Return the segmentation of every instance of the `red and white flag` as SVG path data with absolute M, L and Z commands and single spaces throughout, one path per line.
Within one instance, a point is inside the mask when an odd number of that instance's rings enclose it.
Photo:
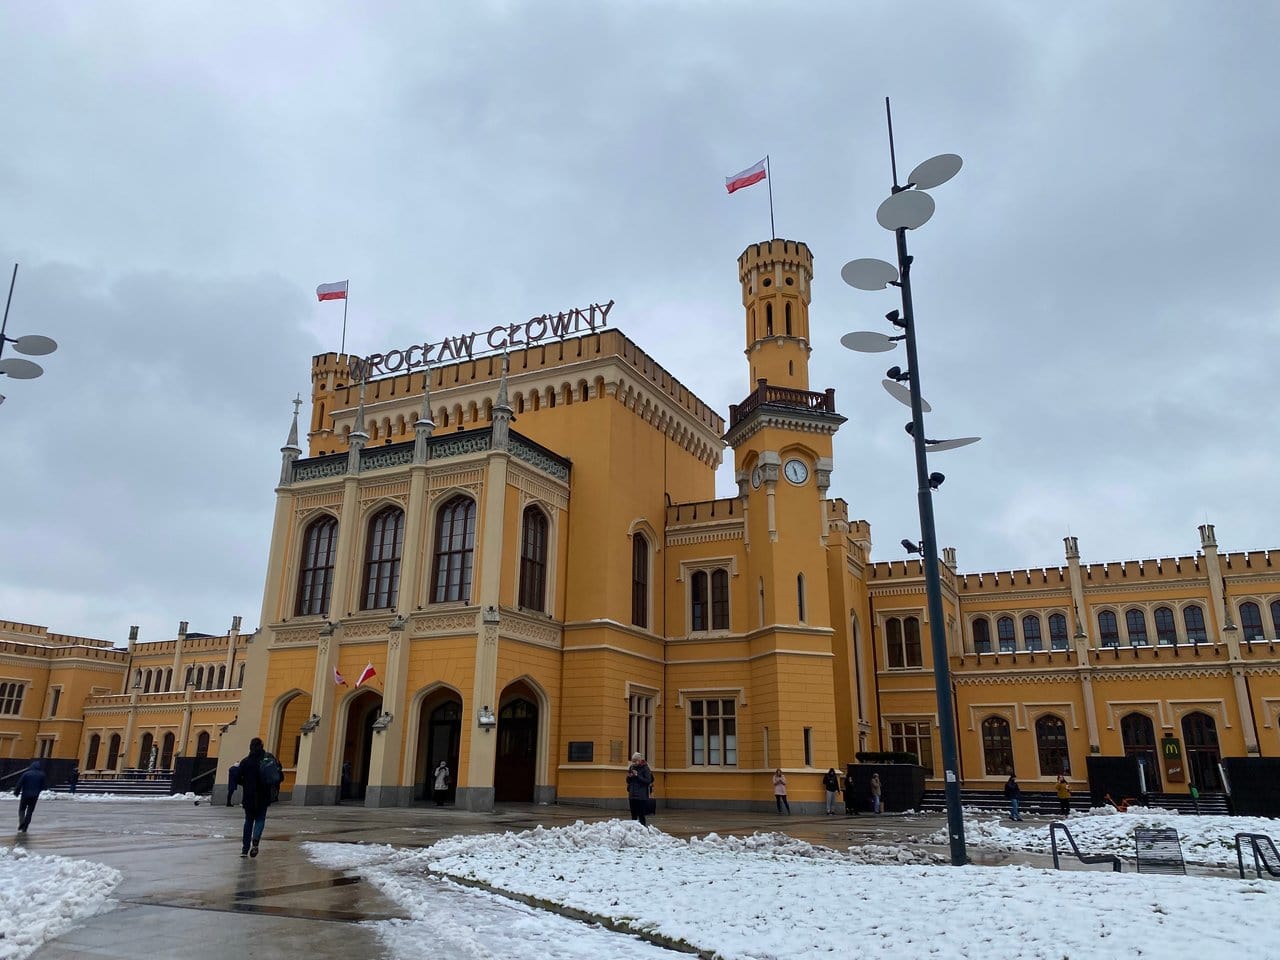
M 355 684 L 355 688 L 358 688 L 371 679 L 377 674 L 371 662 L 361 673 Z
M 767 178 L 767 168 L 766 159 L 763 159 L 756 164 L 730 177 L 725 178 L 727 191 L 731 194 L 735 191 L 755 184 Z
M 347 685 L 346 681 L 335 665 L 334 670 L 334 681 L 336 685 Z
M 316 292 L 319 301 L 335 300 L 340 299 L 347 300 L 348 280 L 343 281 L 318 285 Z

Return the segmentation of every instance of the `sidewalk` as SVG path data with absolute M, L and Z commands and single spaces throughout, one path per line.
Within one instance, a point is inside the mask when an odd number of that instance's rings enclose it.
M 74 929 L 32 954 L 35 960 L 74 958 L 225 958 L 229 955 L 317 960 L 385 955 L 378 938 L 357 922 L 404 917 L 403 912 L 358 877 L 312 864 L 300 849 L 305 841 L 391 844 L 402 847 L 426 846 L 446 836 L 523 830 L 614 818 L 617 812 L 566 806 L 511 806 L 490 815 L 434 808 L 297 807 L 287 804 L 272 806 L 258 859 L 239 858 L 241 809 L 165 800 L 89 803 L 66 801 L 41 803 L 29 835 L 15 843 L 33 852 L 104 862 L 125 874 L 114 895 L 119 907 Z M 943 823 L 941 816 L 830 817 L 711 811 L 664 811 L 652 819 L 655 826 L 675 836 L 776 831 L 807 841 L 843 849 L 853 843 L 897 843 L 904 836 L 928 834 Z M 997 854 L 984 862 L 1009 862 L 1009 855 Z M 1018 856 L 1019 863 L 1042 858 Z

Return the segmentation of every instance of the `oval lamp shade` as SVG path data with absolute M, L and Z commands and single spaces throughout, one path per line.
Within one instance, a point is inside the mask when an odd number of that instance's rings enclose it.
M 898 269 L 886 261 L 873 258 L 863 258 L 850 261 L 841 268 L 841 277 L 849 285 L 859 289 L 871 291 L 884 289 L 898 279 Z
M 963 162 L 961 157 L 955 154 L 943 154 L 931 158 L 919 164 L 909 175 L 908 182 L 921 189 L 929 189 L 940 185 L 952 179 L 960 170 Z
M 913 190 L 905 190 L 888 197 L 878 208 L 876 216 L 878 223 L 887 230 L 894 231 L 901 228 L 915 229 L 927 222 L 933 215 L 935 207 L 932 197 L 923 191 Z
M 57 348 L 57 344 L 53 339 L 39 335 L 27 335 L 17 338 L 14 344 L 14 349 L 19 353 L 31 356 L 41 356 L 53 353 Z
M 857 352 L 872 353 L 886 352 L 895 348 L 897 344 L 895 340 L 882 333 L 871 331 L 858 331 L 848 333 L 841 337 L 840 343 L 846 348 Z
M 910 388 L 900 382 L 889 379 L 883 379 L 882 385 L 887 393 L 895 399 L 907 406 L 911 406 Z M 931 406 L 921 397 L 921 408 L 923 412 L 931 412 Z
M 34 362 L 18 358 L 7 358 L 0 361 L 0 373 L 16 379 L 33 379 L 42 375 L 44 369 Z
M 978 442 L 982 438 L 978 437 L 966 437 L 939 441 L 934 443 L 930 443 L 927 448 L 928 452 L 944 451 L 955 449 Z

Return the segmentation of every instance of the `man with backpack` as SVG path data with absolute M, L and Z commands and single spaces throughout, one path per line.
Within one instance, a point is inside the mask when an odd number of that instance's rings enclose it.
M 238 765 L 238 784 L 241 790 L 245 820 L 244 822 L 241 857 L 257 857 L 261 838 L 265 825 L 267 808 L 276 799 L 283 772 L 278 760 L 271 754 L 265 751 L 263 741 L 255 736 L 250 743 L 250 752 Z

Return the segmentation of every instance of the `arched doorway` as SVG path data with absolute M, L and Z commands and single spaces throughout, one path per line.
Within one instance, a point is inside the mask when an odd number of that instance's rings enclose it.
M 538 737 L 538 708 L 536 702 L 522 693 L 518 693 L 502 705 L 498 714 L 497 735 L 498 739 L 494 783 L 494 799 L 498 802 L 532 802 L 534 798 Z
M 149 768 L 150 764 L 150 758 L 154 740 L 153 734 L 149 732 L 142 735 L 138 762 L 137 767 L 144 770 Z
M 1221 758 L 1215 720 L 1203 712 L 1194 712 L 1182 717 L 1182 728 L 1190 783 L 1203 792 L 1217 792 L 1223 789 L 1218 766 Z
M 162 740 L 162 746 L 158 769 L 167 770 L 171 770 L 173 762 L 176 738 L 173 732 L 166 732 Z
M 1162 789 L 1160 769 L 1154 725 L 1150 717 L 1144 714 L 1135 712 L 1125 715 L 1121 720 L 1121 732 L 1126 756 L 1134 757 L 1143 769 L 1147 792 L 1158 792 Z
M 310 718 L 312 701 L 311 696 L 306 693 L 296 693 L 282 704 L 280 708 L 280 716 L 275 741 L 269 748 L 284 767 L 291 769 L 296 768 L 300 750 L 302 725 Z
M 452 691 L 442 691 L 423 700 L 419 722 L 418 772 L 415 778 L 415 799 L 432 801 L 434 772 L 438 764 L 443 760 L 450 770 L 450 783 L 446 802 L 454 803 L 459 774 L 462 702 Z
M 343 757 L 340 778 L 340 799 L 363 800 L 369 780 L 369 769 L 374 723 L 381 712 L 382 696 L 372 690 L 357 696 L 349 703 Z
M 119 734 L 112 734 L 109 743 L 106 769 L 115 770 L 120 757 L 121 749 L 121 738 Z

